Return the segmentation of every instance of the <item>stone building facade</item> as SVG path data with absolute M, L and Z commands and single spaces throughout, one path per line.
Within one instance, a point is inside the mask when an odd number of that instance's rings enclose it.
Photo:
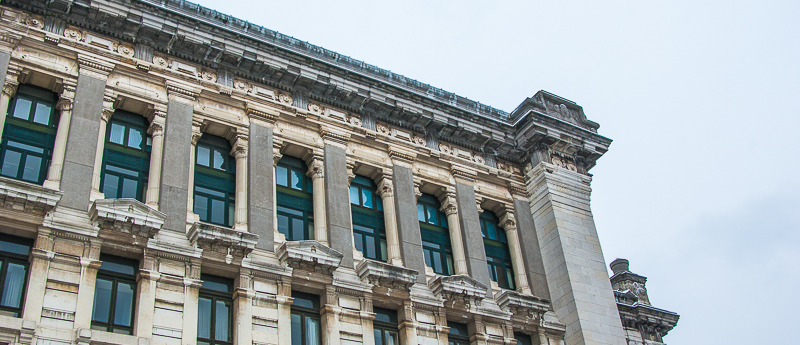
M 587 172 L 610 145 L 576 103 L 541 90 L 508 113 L 182 0 L 11 0 L 0 3 L 0 76 L 4 76 L 0 123 L 0 201 L 0 344 L 323 344 L 327 345 L 450 344 L 624 344 L 626 339 L 590 210 L 591 175 Z

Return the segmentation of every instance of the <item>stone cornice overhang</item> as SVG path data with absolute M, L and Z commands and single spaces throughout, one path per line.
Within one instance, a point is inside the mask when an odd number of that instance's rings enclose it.
M 679 320 L 680 316 L 676 313 L 636 302 L 631 304 L 617 302 L 617 306 L 623 326 L 627 328 L 632 328 L 637 329 L 641 326 L 657 329 L 663 335 L 665 335 L 676 326 Z
M 422 133 L 436 133 L 440 140 L 497 156 L 505 160 L 520 163 L 527 161 L 528 150 L 518 144 L 518 125 L 527 117 L 536 122 L 542 120 L 537 116 L 519 116 L 518 110 L 525 107 L 527 100 L 511 114 L 333 52 L 183 0 L 138 0 L 134 1 L 114 0 L 89 2 L 70 0 L 7 0 L 3 4 L 19 8 L 73 25 L 148 47 L 158 52 L 204 65 L 230 77 L 226 82 L 232 82 L 234 75 L 298 94 L 308 98 Z M 585 127 L 596 131 L 597 124 L 585 119 L 581 108 L 572 102 L 546 92 L 539 92 L 532 99 L 549 100 L 579 111 L 583 120 L 571 127 Z M 603 153 L 595 149 L 580 153 L 593 161 Z M 552 114 L 554 109 L 545 103 L 540 114 Z

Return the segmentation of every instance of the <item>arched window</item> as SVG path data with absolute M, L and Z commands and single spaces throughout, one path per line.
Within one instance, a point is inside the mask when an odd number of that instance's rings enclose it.
M 308 168 L 303 161 L 294 157 L 284 155 L 278 163 L 276 169 L 277 215 L 278 231 L 286 236 L 287 240 L 293 241 L 314 239 L 313 206 L 313 196 L 312 183 L 306 175 Z
M 146 194 L 149 169 L 151 144 L 151 137 L 147 135 L 147 120 L 142 116 L 118 110 L 114 113 L 109 122 L 105 141 L 101 174 L 100 189 L 107 199 L 128 198 L 144 201 Z
M 235 207 L 235 160 L 230 156 L 231 144 L 225 139 L 204 133 L 197 145 L 194 187 L 194 212 L 199 215 L 201 221 L 219 225 L 231 227 L 234 223 Z
M 437 199 L 431 195 L 427 194 L 423 194 L 418 200 L 417 207 L 421 233 L 424 257 L 427 266 L 432 268 L 435 273 L 446 275 L 450 275 L 454 272 L 453 265 L 452 252 L 449 231 L 445 215 L 440 212 L 441 205 Z
M 376 193 L 376 188 L 375 184 L 371 179 L 361 176 L 356 176 L 351 183 L 350 190 L 350 197 L 353 227 L 354 243 L 357 250 L 361 251 L 364 257 L 375 260 L 387 261 L 386 237 L 382 203 L 380 198 Z
M 58 121 L 58 116 L 54 110 L 57 99 L 56 94 L 50 91 L 27 85 L 21 85 L 9 108 L 3 132 L 3 137 L 0 143 L 0 160 L 2 164 L 0 175 L 41 185 L 46 178 L 52 154 Z
M 510 289 L 514 289 L 514 275 L 511 258 L 505 231 L 498 226 L 499 220 L 493 212 L 489 211 L 485 211 L 480 215 L 480 220 L 484 241 L 484 245 L 487 259 L 487 263 L 491 279 L 496 282 L 501 288 Z

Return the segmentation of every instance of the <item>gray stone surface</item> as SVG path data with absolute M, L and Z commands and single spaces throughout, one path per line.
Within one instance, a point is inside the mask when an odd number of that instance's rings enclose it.
M 70 182 L 60 184 L 64 194 L 58 205 L 80 210 L 88 210 L 92 183 L 92 177 L 103 107 L 103 97 L 106 84 L 105 80 L 98 79 L 85 75 L 79 75 L 77 83 L 71 121 L 66 146 L 65 156 L 62 173 L 62 180 Z
M 488 289 L 489 296 L 491 296 L 491 281 L 487 267 L 486 257 L 478 211 L 476 205 L 476 199 L 473 185 L 463 183 L 456 181 L 456 201 L 461 224 L 462 237 L 468 269 L 472 278 L 485 285 Z
M 259 236 L 256 248 L 273 251 L 274 231 L 273 202 L 273 195 L 275 191 L 275 185 L 273 181 L 273 154 L 272 129 L 251 122 L 249 127 L 248 170 L 248 228 L 250 232 Z
M 416 198 L 414 189 L 413 174 L 412 170 L 408 167 L 397 165 L 393 165 L 393 176 L 396 214 L 400 248 L 403 261 L 405 267 L 415 270 L 419 273 L 417 282 L 426 282 L 424 257 L 422 247 L 420 230 L 416 206 Z
M 0 52 L 0 77 L 0 81 L 4 81 L 5 79 L 6 74 L 10 59 L 10 54 L 5 52 Z M 1 110 L 5 112 L 5 109 Z
M 545 299 L 550 300 L 550 294 L 547 283 L 539 242 L 530 209 L 530 203 L 524 200 L 514 199 L 514 208 L 517 224 L 517 229 L 520 240 L 520 245 L 523 257 L 523 263 L 526 271 L 529 284 L 535 296 Z
M 353 237 L 351 231 L 351 221 L 349 195 L 349 187 L 346 162 L 346 153 L 343 147 L 326 144 L 324 150 L 324 172 L 326 215 L 328 239 L 331 248 L 343 254 L 341 263 L 342 267 L 354 268 L 353 261 Z
M 165 129 L 159 206 L 160 210 L 167 215 L 167 219 L 162 229 L 185 233 L 186 229 L 186 222 L 189 168 L 191 151 L 191 137 L 193 106 L 170 99 L 168 104 Z

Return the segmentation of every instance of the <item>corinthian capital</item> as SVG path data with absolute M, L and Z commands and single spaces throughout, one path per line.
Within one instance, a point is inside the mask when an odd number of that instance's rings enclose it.
M 313 179 L 320 179 L 324 177 L 323 162 L 321 158 L 314 157 L 310 160 L 310 164 L 308 164 L 308 170 L 307 175 Z
M 3 94 L 9 97 L 9 98 L 14 97 L 16 93 L 18 88 L 18 84 L 17 82 L 5 81 L 3 87 Z

